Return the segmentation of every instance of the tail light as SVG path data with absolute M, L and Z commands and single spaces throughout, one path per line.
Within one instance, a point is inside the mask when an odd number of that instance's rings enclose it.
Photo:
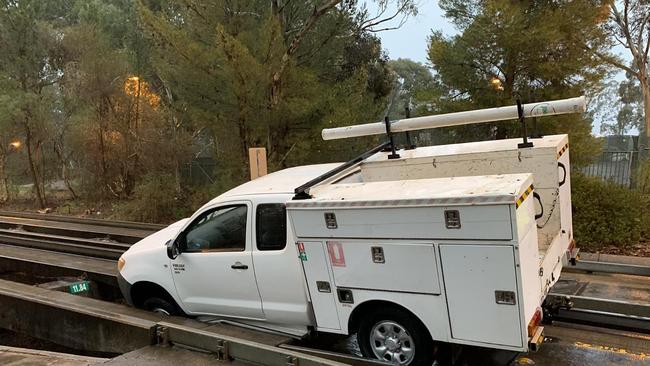
M 576 248 L 576 244 L 575 240 L 571 240 L 570 242 L 567 250 L 570 252 L 571 252 Z
M 537 308 L 532 318 L 529 323 L 527 329 L 529 338 L 533 336 L 537 327 L 541 322 L 543 318 L 542 308 Z

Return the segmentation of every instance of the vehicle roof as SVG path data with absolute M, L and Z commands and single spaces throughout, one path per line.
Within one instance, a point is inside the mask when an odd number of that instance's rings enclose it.
M 532 173 L 439 178 L 357 183 L 331 184 L 317 186 L 311 189 L 312 199 L 287 202 L 287 207 L 304 207 L 323 206 L 332 207 L 385 206 L 441 205 L 512 204 L 533 184 Z
M 339 166 L 342 163 L 331 163 L 327 164 L 321 164 L 301 166 L 284 169 L 253 180 L 236 187 L 222 194 L 211 201 L 211 203 L 223 200 L 225 198 L 230 198 L 235 196 L 269 194 L 293 194 L 295 188 Z

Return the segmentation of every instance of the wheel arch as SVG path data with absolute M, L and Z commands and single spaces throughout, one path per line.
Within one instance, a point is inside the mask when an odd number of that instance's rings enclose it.
M 131 286 L 130 293 L 133 304 L 136 308 L 141 308 L 146 300 L 152 297 L 159 297 L 165 300 L 169 301 L 173 304 L 180 310 L 181 308 L 172 295 L 164 288 L 160 285 L 153 282 L 147 281 L 140 281 L 135 283 Z
M 433 339 L 431 332 L 423 321 L 412 311 L 404 306 L 391 301 L 383 300 L 369 300 L 360 304 L 354 308 L 348 320 L 348 334 L 356 333 L 359 329 L 363 315 L 368 313 L 377 309 L 383 309 L 390 308 L 405 312 L 419 322 L 422 327 L 427 330 L 427 331 Z

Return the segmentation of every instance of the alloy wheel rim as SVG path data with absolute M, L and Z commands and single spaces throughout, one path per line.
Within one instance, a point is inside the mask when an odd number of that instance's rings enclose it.
M 153 312 L 156 313 L 168 316 L 172 315 L 168 312 L 168 311 L 162 308 L 158 307 L 152 309 Z
M 371 329 L 370 336 L 370 344 L 375 357 L 381 360 L 389 362 L 393 364 L 402 365 L 408 365 L 413 359 L 415 355 L 415 345 L 412 337 L 408 332 L 405 327 L 393 321 L 380 321 Z

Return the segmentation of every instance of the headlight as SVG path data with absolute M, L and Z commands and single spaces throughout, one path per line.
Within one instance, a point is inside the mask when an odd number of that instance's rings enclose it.
M 117 264 L 118 270 L 119 271 L 121 272 L 125 264 L 125 261 L 123 257 L 120 257 L 118 260 Z

